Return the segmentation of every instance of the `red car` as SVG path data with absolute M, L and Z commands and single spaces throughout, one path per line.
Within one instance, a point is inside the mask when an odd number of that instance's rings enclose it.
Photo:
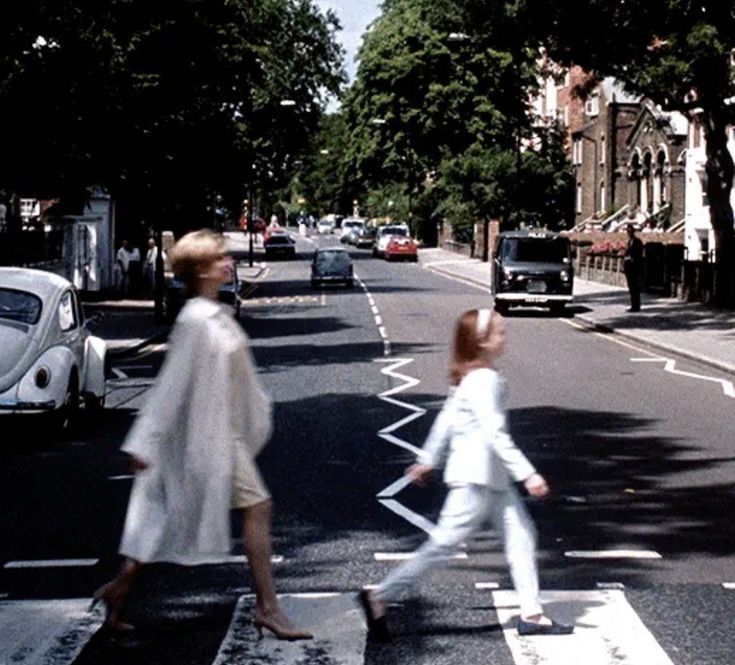
M 391 261 L 399 259 L 403 259 L 415 262 L 418 262 L 418 245 L 412 238 L 396 236 L 390 239 L 385 249 L 384 256 L 387 261 Z

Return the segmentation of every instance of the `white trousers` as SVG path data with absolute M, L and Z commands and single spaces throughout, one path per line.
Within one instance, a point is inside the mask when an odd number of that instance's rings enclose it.
M 502 534 L 506 559 L 509 565 L 514 586 L 519 596 L 521 615 L 525 617 L 541 613 L 536 555 L 536 530 L 515 486 L 501 492 L 482 485 L 467 484 L 451 486 L 446 499 L 437 525 L 432 531 L 428 540 L 415 552 L 414 556 L 393 570 L 377 588 L 378 595 L 384 602 L 390 602 L 400 597 L 421 578 L 455 554 L 459 545 L 464 542 L 489 519 L 496 530 Z

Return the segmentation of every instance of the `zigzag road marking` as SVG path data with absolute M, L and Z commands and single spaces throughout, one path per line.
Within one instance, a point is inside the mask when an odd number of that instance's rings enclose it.
M 732 382 L 724 379 L 697 374 L 676 369 L 676 361 L 672 359 L 661 357 L 654 357 L 650 358 L 631 358 L 632 362 L 664 362 L 664 371 L 677 375 L 716 383 L 720 384 L 725 395 L 731 398 L 735 398 L 735 387 Z
M 392 396 L 414 387 L 419 384 L 421 380 L 395 371 L 414 361 L 409 358 L 400 358 L 396 359 L 379 359 L 374 362 L 392 363 L 380 371 L 385 375 L 403 382 L 379 394 L 378 398 L 390 404 L 407 410 L 411 413 L 379 431 L 378 436 L 392 444 L 416 454 L 420 451 L 418 447 L 402 439 L 394 434 L 396 430 L 421 417 L 426 413 L 426 409 L 396 399 Z M 409 509 L 394 498 L 401 491 L 410 483 L 409 477 L 403 476 L 382 490 L 376 495 L 378 500 L 382 505 L 418 528 L 429 534 L 435 525 L 423 516 Z

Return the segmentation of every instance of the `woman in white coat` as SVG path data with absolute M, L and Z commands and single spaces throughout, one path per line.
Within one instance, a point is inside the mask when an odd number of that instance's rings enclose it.
M 496 529 L 503 533 L 506 557 L 520 602 L 519 633 L 523 635 L 569 634 L 574 628 L 553 621 L 544 614 L 540 601 L 535 549 L 536 543 L 535 529 L 513 482 L 522 482 L 530 495 L 541 498 L 550 492 L 546 482 L 517 447 L 508 433 L 505 410 L 506 386 L 501 376 L 493 367 L 496 359 L 503 353 L 505 344 L 504 322 L 501 316 L 486 309 L 466 311 L 459 319 L 455 328 L 450 376 L 453 389 L 433 425 L 418 460 L 407 472 L 414 484 L 424 485 L 446 457 L 444 480 L 449 489 L 438 523 L 423 546 L 419 548 L 413 557 L 397 568 L 374 590 L 364 590 L 359 594 L 372 638 L 382 641 L 389 639 L 386 617 L 386 605 L 395 600 L 432 569 L 452 556 L 460 545 L 489 518 Z
M 103 601 L 107 610 L 106 625 L 115 630 L 133 629 L 120 618 L 121 609 L 143 563 L 166 562 L 189 565 L 221 562 L 231 551 L 229 508 L 243 509 L 243 539 L 257 602 L 253 620 L 261 635 L 264 627 L 281 639 L 309 639 L 312 634 L 295 628 L 279 608 L 273 583 L 271 565 L 271 525 L 272 501 L 253 460 L 271 434 L 271 405 L 259 382 L 245 333 L 218 299 L 218 288 L 231 278 L 231 260 L 225 253 L 224 238 L 205 229 L 185 235 L 170 252 L 174 272 L 181 277 L 191 297 L 178 316 L 169 341 L 170 348 L 149 399 L 127 437 L 122 449 L 130 455 L 136 472 L 119 551 L 126 558 L 118 576 L 95 592 L 95 600 Z

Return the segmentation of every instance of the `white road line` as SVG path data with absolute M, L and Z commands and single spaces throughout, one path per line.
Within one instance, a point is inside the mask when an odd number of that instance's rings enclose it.
M 622 549 L 614 549 L 612 550 L 569 551 L 564 553 L 564 557 L 583 559 L 662 559 L 661 555 L 654 551 Z
M 670 358 L 658 357 L 653 358 L 631 358 L 631 362 L 663 362 L 665 371 L 676 375 L 720 384 L 725 395 L 731 398 L 735 398 L 735 385 L 730 381 L 713 377 L 684 371 L 676 369 L 676 361 Z
M 469 280 L 463 279 L 459 277 L 452 275 L 440 270 L 432 269 L 430 265 L 428 266 L 421 266 L 425 269 L 431 272 L 436 275 L 455 281 L 459 282 L 465 285 L 478 289 L 487 293 L 493 296 L 492 290 Z
M 624 590 L 626 586 L 622 583 L 618 582 L 596 582 L 596 588 L 602 590 Z
M 382 327 L 382 320 L 381 316 L 377 315 L 375 315 L 375 322 L 377 326 Z
M 478 590 L 484 590 L 488 589 L 490 590 L 494 590 L 499 588 L 499 584 L 495 582 L 476 582 L 474 586 Z
M 377 307 L 373 305 L 372 307 L 372 311 L 374 315 L 378 315 L 379 313 L 379 311 Z
M 735 583 L 731 582 L 726 582 L 721 585 L 726 589 L 731 590 L 735 590 Z
M 429 534 L 434 527 L 433 523 L 421 515 L 407 508 L 394 499 L 386 499 L 380 498 L 379 501 L 382 505 L 404 519 L 417 528 Z
M 409 560 L 415 557 L 416 552 L 377 552 L 373 555 L 376 561 L 404 561 Z M 464 552 L 458 552 L 447 558 L 453 560 L 466 560 L 469 556 Z
M 113 481 L 130 480 L 134 478 L 136 476 L 133 474 L 124 474 L 120 475 L 112 476 L 108 477 L 108 481 Z
M 222 563 L 231 564 L 247 564 L 247 557 L 244 555 L 229 555 L 231 556 L 224 557 L 221 561 Z M 280 555 L 274 555 L 270 557 L 273 564 L 279 564 L 284 561 L 284 557 Z
M 92 567 L 98 564 L 99 559 L 59 559 L 57 560 L 26 560 L 10 561 L 4 564 L 3 569 L 27 569 L 50 568 L 79 567 Z
M 520 637 L 516 629 L 516 621 L 519 611 L 516 593 L 511 591 L 493 591 L 492 595 L 505 640 L 511 651 L 515 665 L 568 665 L 570 662 L 591 665 L 674 665 L 670 659 L 628 602 L 622 591 L 572 591 L 542 592 L 541 600 L 555 618 L 563 623 L 574 623 L 576 632 L 568 636 L 542 637 Z
M 365 659 L 366 627 L 362 612 L 355 602 L 353 594 L 339 593 L 323 593 L 307 594 L 279 595 L 279 602 L 285 614 L 297 625 L 312 632 L 315 636 L 314 640 L 288 642 L 275 639 L 266 631 L 262 640 L 257 639 L 256 630 L 252 623 L 254 599 L 251 595 L 241 597 L 238 601 L 227 633 L 221 644 L 213 665 L 228 665 L 238 663 L 268 663 L 272 665 L 281 665 L 310 662 L 337 663 L 341 665 L 363 665 Z
M 656 354 L 632 343 L 615 337 L 609 333 L 604 333 L 593 330 L 593 334 L 609 342 L 617 344 L 640 353 L 646 353 L 656 358 L 660 358 Z M 587 331 L 591 330 L 591 326 L 580 324 L 570 319 L 563 318 L 558 320 L 570 326 L 583 331 Z
M 115 377 L 119 379 L 126 379 L 128 378 L 127 374 L 120 369 L 116 367 L 112 367 L 111 370 Z
M 320 299 L 320 302 L 321 306 L 326 306 L 327 303 L 326 292 L 322 292 Z
M 0 601 L 0 663 L 12 663 L 16 665 L 71 665 L 89 640 L 104 622 L 102 613 L 88 611 L 90 598 L 74 599 L 31 601 Z

